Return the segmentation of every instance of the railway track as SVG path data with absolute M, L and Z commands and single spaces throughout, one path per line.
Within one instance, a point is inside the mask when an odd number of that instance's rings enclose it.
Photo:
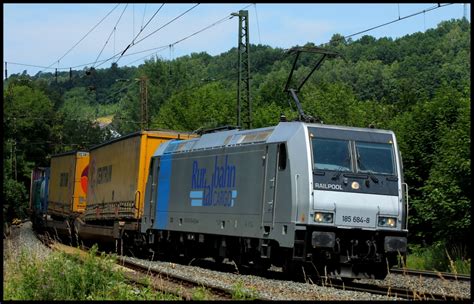
M 446 279 L 450 280 L 465 281 L 470 281 L 471 279 L 470 275 L 466 275 L 450 273 L 433 271 L 419 270 L 404 268 L 400 269 L 398 268 L 394 268 L 390 270 L 391 273 L 407 275 L 411 276 L 415 276 L 428 277 Z
M 128 259 L 122 257 L 117 262 L 125 273 L 127 278 L 139 284 L 145 285 L 144 282 L 155 289 L 176 295 L 185 300 L 192 300 L 197 288 L 204 288 L 209 299 L 224 300 L 232 300 L 233 290 L 207 284 L 197 278 L 195 279 L 165 272 L 163 272 L 135 263 Z M 408 288 L 404 288 L 393 286 L 384 286 L 354 281 L 352 282 L 344 282 L 337 280 L 333 280 L 328 283 L 318 285 L 326 287 L 331 287 L 343 290 L 361 292 L 386 296 L 390 296 L 412 300 L 457 300 L 466 301 L 471 299 L 449 294 L 424 293 Z M 469 276 L 456 275 L 452 274 L 431 272 L 410 271 L 409 269 L 392 269 L 391 272 L 415 276 L 422 276 L 455 280 L 470 280 Z M 52 242 L 49 238 L 39 237 L 50 247 L 72 248 L 72 250 L 79 250 L 76 248 Z M 271 300 L 262 298 L 258 300 Z
M 454 301 L 467 301 L 471 299 L 465 298 L 454 295 L 438 294 L 428 293 L 421 293 L 411 289 L 407 288 L 402 288 L 390 286 L 383 286 L 363 283 L 355 282 L 344 282 L 339 281 L 333 282 L 328 286 L 340 289 L 353 291 L 364 292 L 369 292 L 367 293 L 396 297 L 409 300 L 431 300 Z
M 142 265 L 123 259 L 121 259 L 117 262 L 121 265 L 129 269 L 132 269 L 138 272 L 153 276 L 154 278 L 158 278 L 161 280 L 165 280 L 172 283 L 173 285 L 181 287 L 178 290 L 186 289 L 191 290 L 202 287 L 211 294 L 212 300 L 233 300 L 233 290 L 207 284 L 195 279 L 175 274 L 171 274 L 162 272 L 154 269 L 148 268 Z M 191 297 L 185 293 L 184 297 L 182 293 L 178 295 L 187 300 L 192 300 L 192 295 Z

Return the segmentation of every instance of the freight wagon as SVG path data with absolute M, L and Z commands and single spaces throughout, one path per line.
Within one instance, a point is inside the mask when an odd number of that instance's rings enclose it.
M 50 175 L 50 168 L 39 167 L 33 169 L 31 174 L 30 195 L 29 211 L 32 222 L 35 228 L 41 227 L 44 225 L 43 221 L 45 216 L 47 212 L 48 192 L 49 181 Z
M 46 228 L 51 228 L 57 236 L 65 238 L 72 242 L 74 235 L 72 229 L 72 224 L 75 218 L 83 212 L 86 206 L 87 179 L 89 162 L 89 153 L 85 151 L 72 151 L 51 156 L 50 174 L 47 192 L 48 197 L 47 201 L 46 212 L 44 219 Z
M 87 197 L 87 204 L 83 215 L 78 218 L 75 223 L 75 229 L 82 240 L 101 240 L 105 242 L 113 242 L 117 239 L 135 237 L 138 230 L 141 217 L 143 213 L 144 195 L 150 159 L 160 145 L 172 139 L 188 139 L 195 136 L 188 133 L 160 130 L 162 131 L 144 131 L 136 132 L 90 148 L 90 161 Z

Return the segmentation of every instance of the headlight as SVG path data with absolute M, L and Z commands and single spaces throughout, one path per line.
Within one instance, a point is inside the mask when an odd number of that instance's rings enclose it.
M 378 222 L 378 226 L 386 227 L 390 227 L 391 228 L 396 227 L 396 225 L 397 219 L 392 217 L 379 217 Z
M 324 223 L 332 223 L 333 221 L 333 215 L 332 213 L 328 213 L 318 212 L 314 214 L 314 218 L 315 222 Z

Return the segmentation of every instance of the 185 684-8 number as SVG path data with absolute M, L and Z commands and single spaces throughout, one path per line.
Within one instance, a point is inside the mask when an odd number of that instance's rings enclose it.
M 370 218 L 368 217 L 353 216 L 347 215 L 343 215 L 342 217 L 342 221 L 346 223 L 351 223 L 349 222 L 356 223 L 364 223 L 369 224 L 370 222 Z

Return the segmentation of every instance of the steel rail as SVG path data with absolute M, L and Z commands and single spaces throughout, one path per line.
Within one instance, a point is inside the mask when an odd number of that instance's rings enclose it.
M 469 275 L 460 274 L 443 272 L 433 271 L 422 270 L 403 268 L 391 268 L 390 272 L 395 274 L 399 274 L 412 276 L 431 277 L 443 279 L 462 281 L 471 281 L 471 276 Z
M 127 260 L 120 258 L 117 263 L 122 266 L 148 275 L 152 275 L 186 288 L 190 289 L 198 287 L 203 287 L 212 294 L 214 300 L 231 300 L 233 295 L 233 290 L 225 288 L 216 286 L 206 283 L 187 277 L 176 274 L 172 274 L 162 271 L 158 270 Z M 188 299 L 190 297 L 185 297 Z
M 188 290 L 197 287 L 203 287 L 210 292 L 215 299 L 225 300 L 232 299 L 233 290 L 223 287 L 216 286 L 176 274 L 172 274 L 135 263 L 122 257 L 118 257 L 117 264 L 128 269 L 133 270 L 140 273 L 142 275 L 127 275 L 127 277 L 140 284 L 143 284 L 143 276 L 153 276 L 152 285 L 153 288 L 174 294 L 185 299 L 190 300 L 191 294 L 183 290 L 179 291 L 168 288 L 163 290 L 163 281 L 167 281 L 175 286 L 181 286 Z M 424 293 L 408 288 L 404 288 L 389 286 L 383 286 L 357 282 L 343 282 L 339 280 L 334 280 L 329 283 L 317 285 L 351 291 L 364 292 L 375 294 L 412 300 L 442 300 L 447 301 L 451 300 L 460 301 L 467 301 L 471 298 L 466 298 L 455 295 Z M 445 279 L 470 280 L 470 276 L 447 273 L 428 271 L 424 271 L 409 269 L 402 269 L 394 268 L 389 272 L 416 276 L 435 277 Z M 54 242 L 49 235 L 36 234 L 38 238 L 50 248 L 55 249 L 53 245 Z M 157 284 L 156 279 L 161 280 L 161 284 Z M 259 298 L 257 300 L 269 300 L 271 299 Z M 74 246 L 70 248 L 77 250 Z M 82 250 L 86 251 L 86 247 Z M 66 245 L 61 246 L 70 247 Z
M 388 286 L 383 286 L 363 283 L 355 282 L 349 282 L 341 283 L 337 282 L 326 286 L 345 290 L 363 292 L 401 298 L 411 300 L 428 300 L 457 301 L 467 301 L 471 298 L 466 298 L 455 295 L 444 294 L 426 293 L 416 292 L 418 291 L 408 288 L 404 288 Z

